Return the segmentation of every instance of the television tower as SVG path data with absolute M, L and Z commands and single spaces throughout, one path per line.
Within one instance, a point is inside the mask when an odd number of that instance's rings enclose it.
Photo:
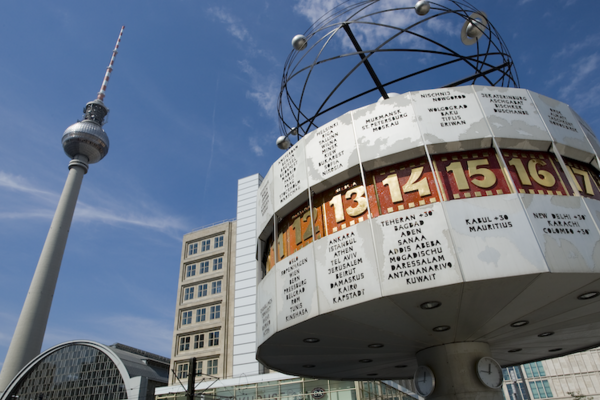
M 105 116 L 110 112 L 103 102 L 105 92 L 113 67 L 123 32 L 124 25 L 121 30 L 101 87 L 96 99 L 86 104 L 83 120 L 68 127 L 61 138 L 64 151 L 72 159 L 68 165 L 69 173 L 44 245 L 10 345 L 0 375 L 0 394 L 4 391 L 16 374 L 29 362 L 40 353 L 59 272 L 73 216 L 83 177 L 87 172 L 89 164 L 97 163 L 107 155 L 109 147 L 108 136 L 102 128 Z

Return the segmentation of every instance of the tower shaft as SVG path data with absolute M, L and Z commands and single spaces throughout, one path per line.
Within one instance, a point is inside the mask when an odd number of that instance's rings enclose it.
M 0 394 L 4 391 L 16 374 L 29 362 L 40 353 L 62 260 L 74 212 L 84 175 L 87 171 L 87 159 L 83 156 L 78 156 L 69 163 L 69 173 L 45 242 L 9 348 L 0 375 Z

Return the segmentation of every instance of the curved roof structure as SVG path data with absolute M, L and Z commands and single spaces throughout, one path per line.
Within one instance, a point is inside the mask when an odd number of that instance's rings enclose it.
M 73 340 L 52 347 L 35 358 L 22 369 L 12 381 L 0 398 L 1 400 L 16 398 L 30 398 L 34 399 L 57 398 L 67 400 L 84 399 L 101 399 L 108 400 L 153 398 L 154 387 L 166 385 L 168 379 L 169 359 L 137 349 L 117 343 L 109 346 L 86 340 Z

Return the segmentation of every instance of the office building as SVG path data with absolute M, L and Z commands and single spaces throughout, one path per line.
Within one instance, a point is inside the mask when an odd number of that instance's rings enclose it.
M 218 223 L 199 229 L 184 235 L 182 248 L 173 339 L 170 385 L 178 384 L 177 378 L 183 382 L 188 377 L 190 359 L 196 356 L 198 380 L 206 375 L 222 379 L 240 376 L 257 375 L 260 371 L 260 366 L 255 357 L 256 345 L 256 318 L 255 314 L 256 300 L 256 192 L 263 179 L 258 173 L 238 180 L 237 207 L 237 220 Z
M 576 396 L 581 396 L 597 398 L 600 394 L 600 348 L 595 348 L 590 350 L 556 358 L 524 364 L 503 369 L 504 381 L 503 391 L 505 399 L 509 400 L 565 399 L 572 399 Z
M 177 384 L 177 378 L 183 381 L 188 378 L 190 357 L 197 357 L 197 373 L 223 378 L 232 375 L 232 346 L 233 332 L 231 328 L 233 320 L 233 290 L 231 290 L 235 269 L 235 263 L 236 221 L 225 221 L 184 235 L 180 265 L 172 349 L 170 384 Z

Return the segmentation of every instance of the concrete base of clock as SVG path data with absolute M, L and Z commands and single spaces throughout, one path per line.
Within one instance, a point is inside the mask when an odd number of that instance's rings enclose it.
M 480 342 L 464 342 L 460 343 L 454 343 L 428 348 L 417 352 L 417 358 L 419 366 L 428 366 L 434 373 L 435 385 L 432 393 L 427 396 L 427 400 L 503 400 L 502 388 L 494 389 L 490 388 L 482 383 L 477 374 L 478 361 L 483 357 L 491 357 L 488 344 Z M 414 380 L 417 386 L 419 376 Z

